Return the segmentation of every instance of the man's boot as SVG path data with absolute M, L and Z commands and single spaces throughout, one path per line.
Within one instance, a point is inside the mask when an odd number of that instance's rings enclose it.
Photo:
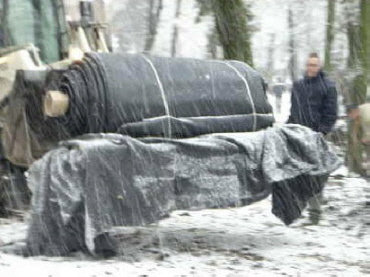
M 313 197 L 308 201 L 309 206 L 308 209 L 309 219 L 308 217 L 308 222 L 304 223 L 304 225 L 318 225 L 320 221 L 321 217 L 321 213 L 322 213 L 321 209 L 321 205 L 320 196 L 318 195 Z

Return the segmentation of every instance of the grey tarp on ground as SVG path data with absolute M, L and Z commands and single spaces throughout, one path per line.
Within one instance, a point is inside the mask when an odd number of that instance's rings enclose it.
M 158 221 L 175 209 L 196 209 L 244 206 L 265 198 L 272 192 L 273 198 L 272 212 L 288 225 L 298 218 L 308 199 L 323 189 L 323 179 L 340 165 L 335 154 L 330 151 L 325 141 L 321 135 L 299 125 L 287 125 L 256 132 L 215 134 L 194 138 L 176 140 L 161 138 L 153 138 L 137 139 L 117 134 L 90 135 L 84 138 L 64 142 L 60 147 L 50 152 L 34 164 L 29 171 L 29 185 L 33 191 L 32 210 L 27 240 L 27 245 L 32 254 L 63 255 L 74 249 L 81 249 L 85 246 L 93 253 L 95 249 L 94 238 L 100 234 L 106 233 L 114 226 L 122 226 L 143 225 Z

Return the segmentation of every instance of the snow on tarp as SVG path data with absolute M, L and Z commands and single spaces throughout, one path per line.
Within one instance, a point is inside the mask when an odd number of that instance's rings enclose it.
M 60 147 L 48 153 L 40 160 L 33 164 L 29 171 L 28 183 L 33 191 L 32 209 L 27 239 L 27 249 L 31 255 L 64 255 L 73 250 L 88 250 L 92 253 L 99 253 L 100 248 L 115 247 L 111 245 L 101 246 L 97 238 L 102 235 L 108 234 L 113 226 L 132 226 L 148 224 L 158 221 L 176 209 L 195 209 L 237 207 L 247 205 L 265 198 L 272 193 L 272 212 L 286 224 L 290 224 L 299 217 L 308 199 L 322 190 L 327 176 L 339 166 L 339 162 L 335 154 L 329 150 L 325 141 L 321 135 L 299 125 L 287 125 L 256 132 L 215 134 L 185 139 L 151 138 L 138 139 L 118 134 L 97 134 L 63 142 Z

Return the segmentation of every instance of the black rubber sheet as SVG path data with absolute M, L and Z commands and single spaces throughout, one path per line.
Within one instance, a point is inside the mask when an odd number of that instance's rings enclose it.
M 254 131 L 271 126 L 273 122 L 272 109 L 267 100 L 263 79 L 260 74 L 246 64 L 238 61 L 202 60 L 180 58 L 155 57 L 143 55 L 116 54 L 110 53 L 87 53 L 82 62 L 76 63 L 65 73 L 59 86 L 49 88 L 61 91 L 71 97 L 70 108 L 65 116 L 54 120 L 55 124 L 67 129 L 71 137 L 88 133 L 114 133 L 119 132 L 133 137 L 150 136 L 172 137 L 182 138 L 217 132 Z
M 149 138 L 138 139 L 118 134 L 100 134 L 90 135 L 63 142 L 60 147 L 48 153 L 40 160 L 33 164 L 28 173 L 28 184 L 33 192 L 31 216 L 27 239 L 27 250 L 33 255 L 64 255 L 73 250 L 87 250 L 94 254 L 99 252 L 96 242 L 96 238 L 109 232 L 113 226 L 138 226 L 156 222 L 177 209 L 194 210 L 209 208 L 239 207 L 252 204 L 272 194 L 272 212 L 286 224 L 290 224 L 299 217 L 308 199 L 322 190 L 329 173 L 339 167 L 339 162 L 335 154 L 330 151 L 323 137 L 319 134 L 299 125 L 286 125 L 256 132 L 212 134 L 194 138 L 183 139 Z
M 238 132 L 255 131 L 271 126 L 274 120 L 271 107 L 267 100 L 263 79 L 257 72 L 244 63 L 232 61 L 202 60 L 102 53 L 88 53 L 82 61 L 74 64 L 67 70 L 18 71 L 15 83 L 6 103 L 9 107 L 5 116 L 5 126 L 3 134 L 4 148 L 7 158 L 17 165 L 28 166 L 59 141 L 90 133 L 119 133 L 136 137 L 152 136 L 174 138 L 194 137 L 205 134 L 223 132 Z M 48 90 L 58 90 L 70 96 L 70 106 L 65 116 L 54 118 L 45 116 L 43 112 L 43 97 Z

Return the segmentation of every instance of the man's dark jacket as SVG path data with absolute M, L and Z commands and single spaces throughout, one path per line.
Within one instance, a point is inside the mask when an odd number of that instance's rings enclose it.
M 303 125 L 308 127 L 315 131 L 325 134 L 330 132 L 337 119 L 337 93 L 334 82 L 330 81 L 326 76 L 324 72 L 320 71 L 318 75 L 315 77 L 310 78 L 306 76 L 301 80 L 294 82 L 292 90 L 291 103 L 291 109 L 290 116 L 287 123 L 294 123 Z

